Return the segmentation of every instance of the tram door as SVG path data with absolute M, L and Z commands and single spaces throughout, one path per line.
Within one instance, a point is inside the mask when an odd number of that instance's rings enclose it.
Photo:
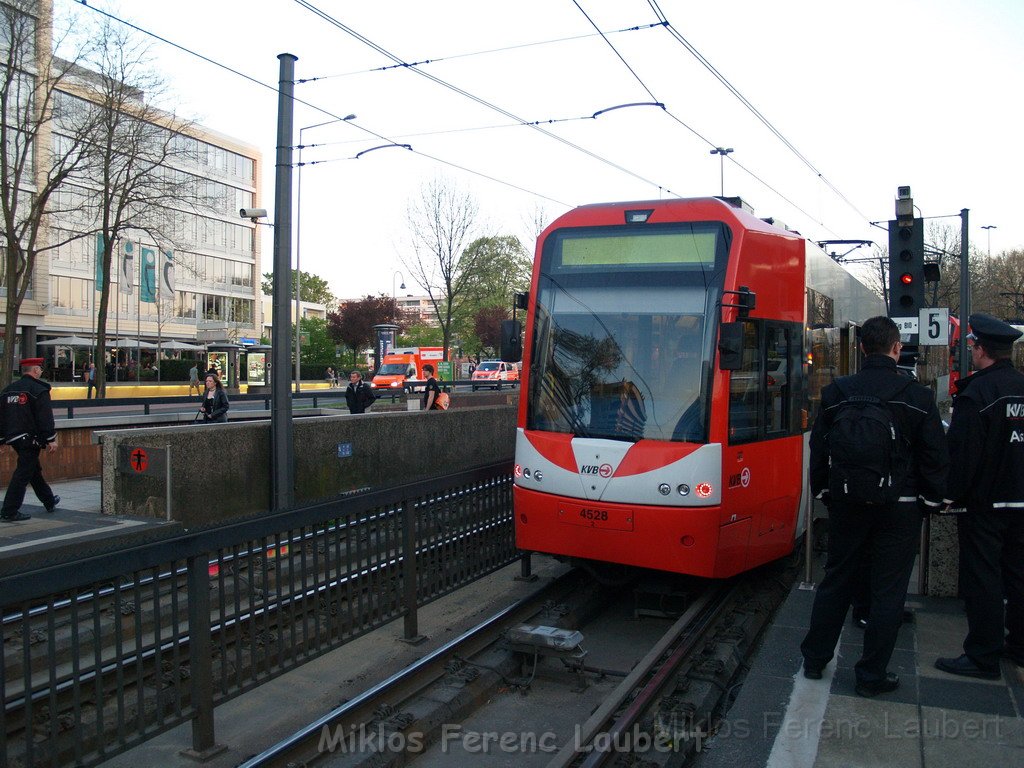
M 859 371 L 861 367 L 863 356 L 859 346 L 858 337 L 859 326 L 853 323 L 848 323 L 845 328 L 840 329 L 840 351 L 838 376 L 850 375 Z

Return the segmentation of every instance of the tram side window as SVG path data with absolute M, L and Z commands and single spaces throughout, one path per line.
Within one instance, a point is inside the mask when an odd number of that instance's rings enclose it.
M 753 322 L 744 322 L 744 329 L 741 367 L 737 370 L 732 371 L 730 381 L 729 418 L 729 431 L 730 443 L 740 443 L 758 439 L 760 432 L 761 410 L 759 403 L 761 396 L 761 383 L 763 379 L 762 360 L 760 352 L 759 325 Z
M 729 439 L 732 444 L 799 434 L 802 429 L 803 382 L 801 324 L 766 321 L 749 321 L 744 324 L 742 367 L 731 373 L 729 411 Z
M 765 367 L 766 371 L 765 410 L 766 437 L 779 436 L 789 433 L 791 427 L 792 397 L 790 333 L 788 328 L 768 325 L 765 329 Z

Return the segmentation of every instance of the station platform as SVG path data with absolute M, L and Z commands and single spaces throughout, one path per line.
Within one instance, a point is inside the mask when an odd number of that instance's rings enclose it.
M 738 766 L 777 768 L 829 768 L 836 766 L 920 768 L 1024 766 L 1024 670 L 1004 658 L 1001 679 L 992 682 L 950 675 L 934 668 L 935 658 L 960 656 L 967 627 L 961 600 L 910 595 L 906 605 L 914 618 L 902 626 L 889 670 L 901 677 L 898 690 L 867 699 L 856 694 L 853 666 L 861 655 L 863 631 L 853 626 L 848 617 L 835 658 L 824 670 L 823 680 L 804 679 L 799 646 L 807 629 L 815 592 L 795 585 L 766 635 L 735 702 L 718 729 L 702 745 L 697 768 L 734 768 Z
M 0 574 L 7 573 L 26 567 L 37 567 L 48 559 L 45 554 L 51 553 L 56 557 L 60 551 L 72 550 L 81 553 L 92 545 L 101 546 L 106 542 L 143 532 L 178 525 L 152 520 L 106 516 L 101 513 L 100 492 L 99 477 L 51 482 L 50 487 L 62 499 L 53 513 L 47 513 L 29 487 L 21 511 L 32 516 L 30 520 L 18 522 L 0 522 Z M 5 486 L 0 489 L 0 499 L 6 491 Z

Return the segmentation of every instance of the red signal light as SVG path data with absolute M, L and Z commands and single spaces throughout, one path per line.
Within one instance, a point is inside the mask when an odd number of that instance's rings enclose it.
M 904 285 L 908 286 L 913 284 L 914 280 L 913 275 L 909 273 L 903 273 L 900 277 L 900 282 Z

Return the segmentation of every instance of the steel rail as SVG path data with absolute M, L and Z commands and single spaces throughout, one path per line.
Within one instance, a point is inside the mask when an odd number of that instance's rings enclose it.
M 269 766 L 297 764 L 295 753 L 307 746 L 312 738 L 318 738 L 323 729 L 345 718 L 350 718 L 361 709 L 365 708 L 384 696 L 405 698 L 444 674 L 444 666 L 454 654 L 467 657 L 474 655 L 495 641 L 494 634 L 500 627 L 524 614 L 536 610 L 538 604 L 550 595 L 564 590 L 578 578 L 576 571 L 571 571 L 478 624 L 434 651 L 300 729 L 290 736 L 239 765 L 238 768 L 265 768 Z
M 613 717 L 627 702 L 631 702 L 626 711 L 615 723 L 609 733 L 619 733 L 634 723 L 637 716 L 675 670 L 680 660 L 690 653 L 710 619 L 720 611 L 733 591 L 721 584 L 700 595 L 655 645 L 618 685 L 602 704 L 579 729 L 579 737 L 567 743 L 547 764 L 547 768 L 565 768 L 578 762 L 581 756 L 580 747 L 592 744 L 596 737 Z M 584 762 L 584 766 L 597 766 L 616 754 L 592 750 Z M 644 706 L 637 704 L 640 699 Z

